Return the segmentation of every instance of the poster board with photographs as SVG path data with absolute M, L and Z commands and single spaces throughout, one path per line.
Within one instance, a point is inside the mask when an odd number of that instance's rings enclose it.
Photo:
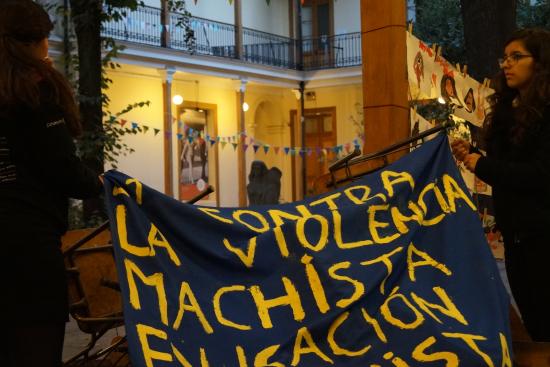
M 487 82 L 481 83 L 461 71 L 459 66 L 454 66 L 442 57 L 435 47 L 431 47 L 407 31 L 407 58 L 410 101 L 431 101 L 444 104 L 451 107 L 452 113 L 451 117 L 461 125 L 466 132 L 464 137 L 475 147 L 484 153 L 483 128 L 485 118 L 490 108 L 488 97 L 495 92 L 489 87 Z M 486 235 L 494 255 L 498 258 L 503 258 L 503 248 L 502 237 L 495 227 L 494 212 L 491 197 L 491 187 L 477 178 L 462 166 L 458 165 L 464 180 L 478 208 Z M 411 137 L 436 125 L 433 121 L 429 121 L 412 108 L 410 113 Z

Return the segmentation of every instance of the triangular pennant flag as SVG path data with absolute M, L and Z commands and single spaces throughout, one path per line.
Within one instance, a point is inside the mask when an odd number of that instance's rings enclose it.
M 280 149 L 280 147 L 276 146 L 275 145 L 274 150 L 275 154 L 278 154 Z
M 301 148 L 302 149 L 298 149 L 300 150 L 298 151 L 301 156 L 303 157 L 305 153 L 305 149 Z
M 133 122 L 131 123 L 132 129 L 137 129 L 138 128 L 138 124 L 135 122 Z
M 255 153 L 257 153 L 258 149 L 259 149 L 259 145 L 255 144 L 254 143 L 253 148 Z
M 228 142 L 222 141 L 221 140 L 221 144 L 220 142 L 222 149 L 223 149 L 227 143 Z
M 177 136 L 178 140 L 182 140 L 183 136 L 183 134 L 178 133 Z
M 316 152 L 317 156 L 320 156 L 322 151 L 323 150 L 319 147 L 316 147 Z
M 268 145 L 264 145 L 263 148 L 265 154 L 267 154 L 269 150 L 270 147 Z
M 123 119 L 120 120 L 120 125 L 123 126 L 127 123 L 127 120 Z
M 310 156 L 311 156 L 311 155 L 313 151 L 311 148 L 307 148 L 307 155 Z
M 236 150 L 238 145 L 237 143 L 232 143 L 234 150 Z
M 249 145 L 247 144 L 243 144 L 243 151 L 246 152 L 246 149 L 247 151 Z
M 160 131 L 160 129 L 154 128 L 154 135 L 156 136 Z
M 216 141 L 218 141 L 218 143 L 221 139 L 218 135 L 216 138 Z
M 165 133 L 165 137 L 170 138 L 171 138 L 172 134 L 171 132 L 167 131 Z
M 143 132 L 146 133 L 148 132 L 149 128 L 149 127 L 144 125 L 143 128 Z
M 289 153 L 290 149 L 289 147 L 285 147 L 283 148 L 286 155 L 290 154 Z
M 215 145 L 214 144 L 216 143 L 216 140 L 212 139 L 210 141 L 211 147 Z
M 193 141 L 193 137 L 192 136 L 188 136 L 187 139 L 189 143 L 192 143 Z
M 233 1 L 234 0 L 229 0 L 229 4 L 232 5 Z

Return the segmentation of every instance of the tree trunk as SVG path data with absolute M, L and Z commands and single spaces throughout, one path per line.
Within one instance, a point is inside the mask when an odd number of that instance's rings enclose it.
M 461 8 L 463 20 L 467 62 L 468 62 L 468 71 L 475 79 L 480 80 L 484 78 L 492 78 L 498 70 L 497 60 L 502 54 L 505 42 L 516 28 L 516 14 L 517 0 L 461 0 Z
M 70 0 L 71 13 L 78 44 L 79 74 L 79 97 L 80 113 L 85 136 L 93 138 L 94 144 L 92 149 L 84 154 L 83 161 L 99 175 L 104 171 L 103 152 L 103 143 L 101 138 L 103 134 L 102 115 L 102 81 L 102 72 L 101 37 L 100 33 L 102 4 L 102 0 Z M 101 199 L 84 200 L 84 220 L 90 219 L 94 215 L 103 215 L 103 204 Z

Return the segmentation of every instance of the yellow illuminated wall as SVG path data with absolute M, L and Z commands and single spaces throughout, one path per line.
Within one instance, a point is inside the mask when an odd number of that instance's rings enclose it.
M 123 136 L 123 141 L 136 151 L 132 154 L 120 157 L 118 164 L 119 170 L 164 193 L 163 99 L 162 89 L 163 77 L 157 69 L 123 65 L 121 69 L 108 73 L 113 83 L 108 92 L 111 102 L 111 111 L 116 112 L 133 103 L 147 100 L 151 102 L 149 107 L 134 110 L 122 117 L 128 121 L 126 126 L 131 127 L 131 121 L 149 127 L 149 132 Z M 260 148 L 256 153 L 251 145 L 246 152 L 246 178 L 249 174 L 251 163 L 255 160 L 263 160 L 269 168 L 275 166 L 282 171 L 281 190 L 281 202 L 292 202 L 292 184 L 291 157 L 284 154 L 283 148 L 291 146 L 290 121 L 290 111 L 300 109 L 300 102 L 290 88 L 275 87 L 256 83 L 248 83 L 244 97 L 250 108 L 245 114 L 245 128 L 247 136 L 254 138 L 258 145 L 267 144 L 271 146 L 267 154 Z M 236 80 L 177 72 L 172 83 L 172 95 L 180 94 L 188 104 L 197 102 L 217 106 L 217 133 L 219 137 L 230 137 L 240 132 L 237 122 L 237 93 L 240 83 Z M 337 143 L 342 144 L 351 142 L 360 131 L 354 121 L 362 121 L 362 92 L 360 83 L 345 86 L 305 89 L 316 93 L 316 101 L 305 101 L 305 108 L 336 107 L 337 121 Z M 219 187 L 215 187 L 221 206 L 238 206 L 238 153 L 229 143 L 222 149 L 218 143 L 218 167 Z M 173 121 L 172 127 L 173 133 L 172 137 L 173 187 L 176 198 L 179 178 L 179 159 L 177 131 L 178 123 Z M 172 104 L 172 114 L 177 117 L 177 107 Z M 275 153 L 273 146 L 280 146 L 280 151 Z M 154 134 L 154 128 L 161 130 L 158 134 Z M 216 203 L 206 202 L 203 204 L 212 205 Z
M 108 77 L 114 81 L 107 92 L 110 99 L 110 110 L 115 113 L 120 111 L 130 104 L 142 101 L 150 101 L 150 106 L 133 110 L 120 118 L 127 120 L 125 127 L 131 127 L 131 122 L 150 127 L 148 132 L 135 135 L 125 135 L 123 141 L 136 151 L 126 156 L 120 156 L 118 160 L 118 169 L 127 174 L 160 191 L 164 191 L 164 175 L 163 126 L 162 79 L 158 73 L 154 76 L 155 70 L 139 70 L 123 68 L 118 72 L 108 72 Z M 154 128 L 161 130 L 158 135 L 154 135 Z

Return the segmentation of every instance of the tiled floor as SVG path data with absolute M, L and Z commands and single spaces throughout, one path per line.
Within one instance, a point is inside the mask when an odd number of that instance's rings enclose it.
M 91 339 L 90 335 L 83 332 L 79 329 L 77 323 L 71 318 L 70 322 L 66 324 L 65 340 L 63 354 L 63 361 L 67 360 L 81 351 L 87 346 Z M 114 337 L 120 335 L 124 335 L 124 328 L 120 328 L 111 330 L 98 340 L 93 351 L 99 350 L 108 346 L 109 346 Z

